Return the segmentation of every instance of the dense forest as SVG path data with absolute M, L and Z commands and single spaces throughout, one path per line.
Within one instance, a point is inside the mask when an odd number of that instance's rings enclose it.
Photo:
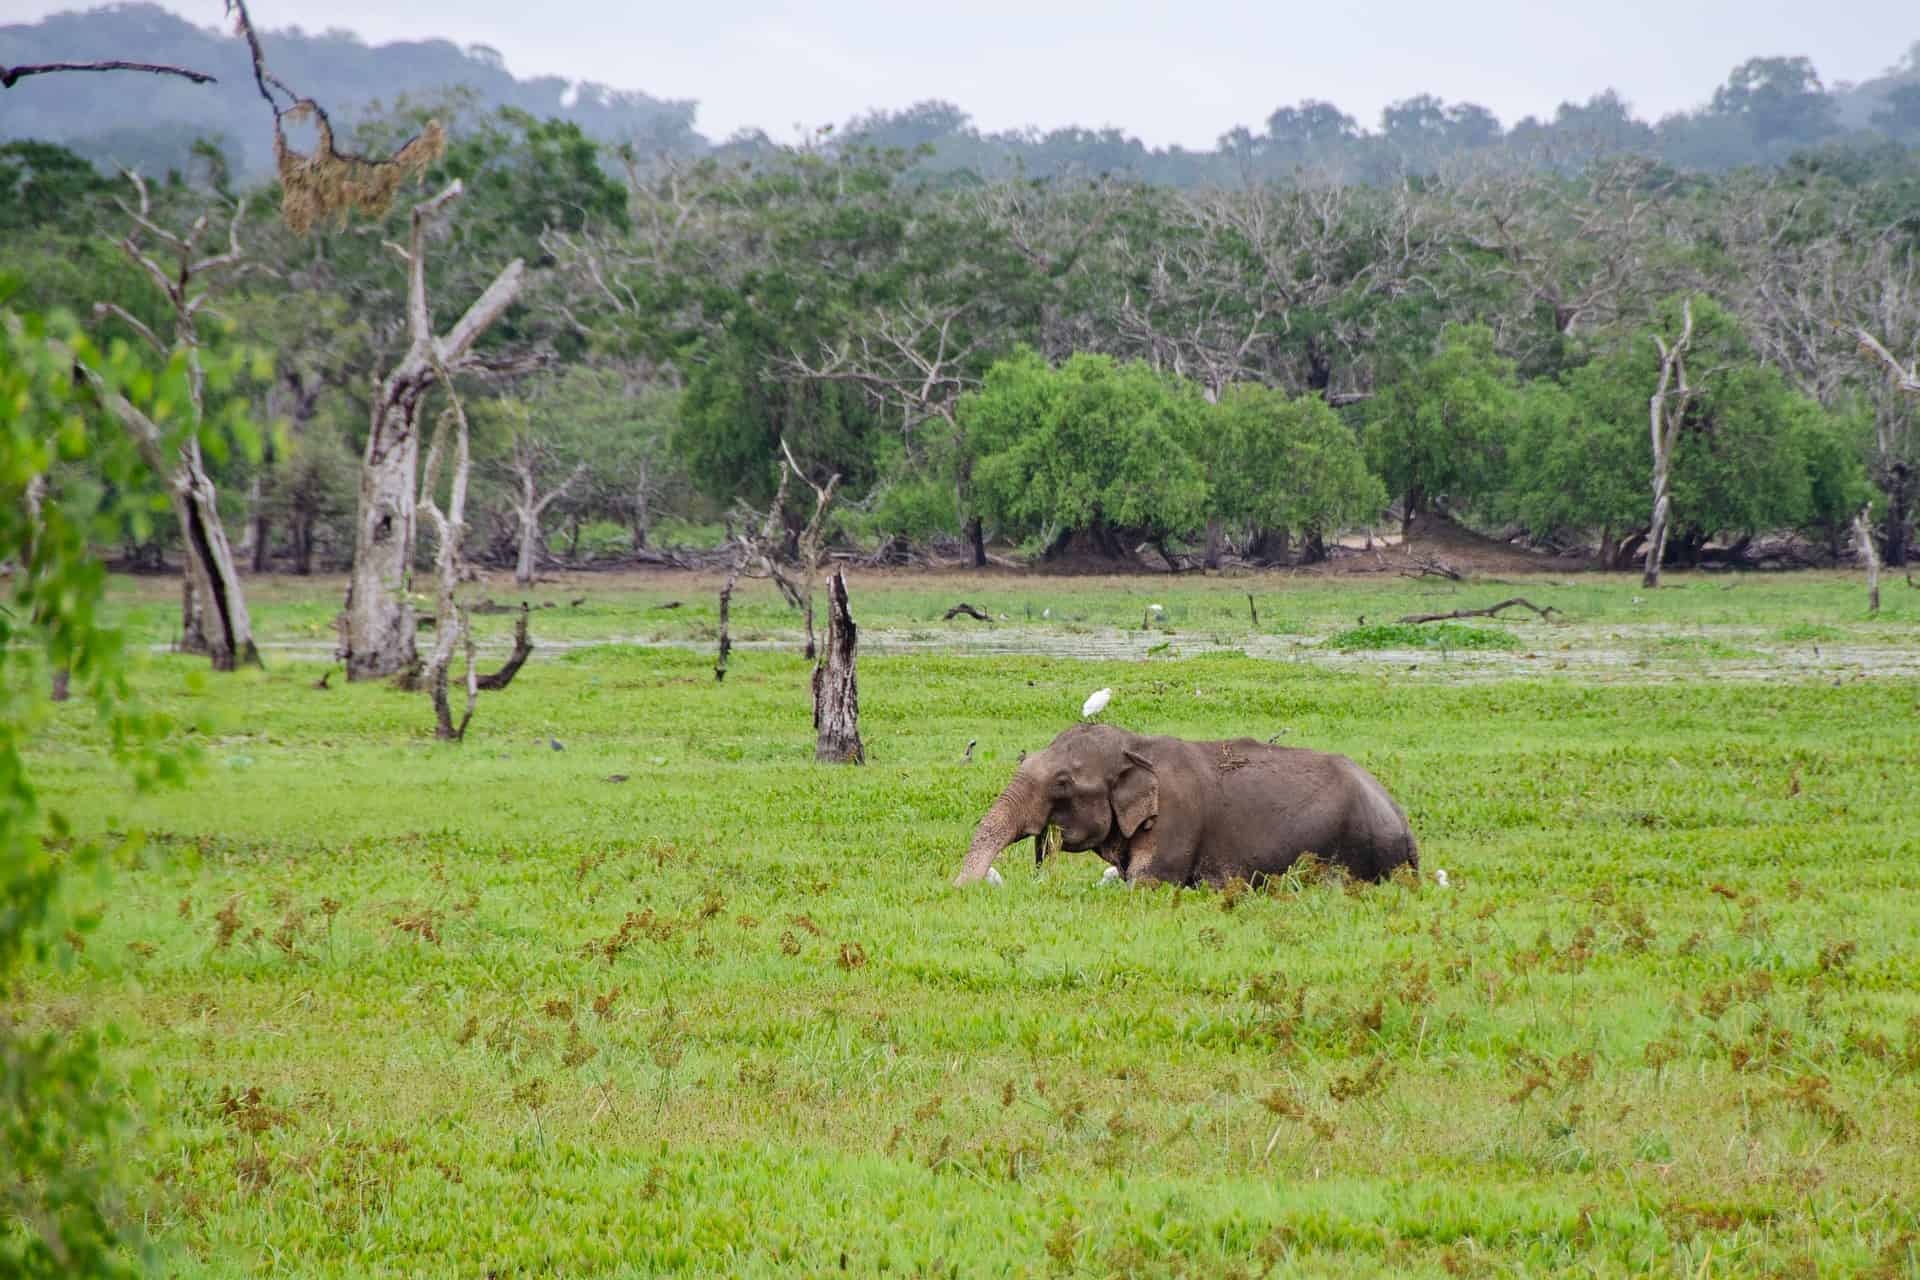
M 876 115 L 786 146 L 758 138 L 710 148 L 690 131 L 691 107 L 596 90 L 560 112 L 558 81 L 527 89 L 476 52 L 424 45 L 435 73 L 492 69 L 472 86 L 364 111 L 342 144 L 378 157 L 438 121 L 384 213 L 313 218 L 235 157 L 273 151 L 274 121 L 253 91 L 243 44 L 135 6 L 93 14 L 83 55 L 131 20 L 192 36 L 141 48 L 233 70 L 219 91 L 241 94 L 221 139 L 201 138 L 167 171 L 113 177 L 53 140 L 0 143 L 0 265 L 18 310 L 80 312 L 101 340 L 232 353 L 240 370 L 215 396 L 265 427 L 234 448 L 209 437 L 204 478 L 245 562 L 306 572 L 352 560 L 370 460 L 384 451 L 382 381 L 422 351 L 410 291 L 442 334 L 495 284 L 506 300 L 451 377 L 471 418 L 473 484 L 466 553 L 531 575 L 543 561 L 642 556 L 774 522 L 793 557 L 809 513 L 784 492 L 788 471 L 837 492 L 823 535 L 882 557 L 943 544 L 983 562 L 990 541 L 1036 557 L 1074 552 L 1160 564 L 1315 561 L 1338 532 L 1436 513 L 1502 537 L 1637 565 L 1654 542 L 1669 565 L 1770 553 L 1804 561 L 1852 554 L 1854 520 L 1870 505 L 1882 555 L 1903 564 L 1912 536 L 1915 400 L 1859 349 L 1862 329 L 1908 361 L 1920 340 L 1920 59 L 1866 96 L 1830 94 L 1803 59 L 1755 60 L 1736 69 L 1702 112 L 1645 126 L 1609 95 L 1506 131 L 1480 108 L 1409 98 L 1368 133 L 1323 103 L 1278 110 L 1260 135 L 1239 131 L 1170 184 L 1167 153 L 1074 151 L 1056 134 L 999 154 L 945 106 Z M 361 84 L 403 82 L 349 36 L 273 36 L 278 75 L 307 89 L 353 66 Z M 87 77 L 48 77 L 9 89 L 7 121 L 51 121 L 60 102 L 130 115 Z M 129 562 L 161 565 L 179 533 L 163 513 L 124 549 Z M 125 76 L 114 94 L 207 96 L 212 87 Z M 72 17 L 6 31 L 5 58 L 21 57 L 23 32 L 66 31 Z M 462 182 L 409 232 L 415 203 Z

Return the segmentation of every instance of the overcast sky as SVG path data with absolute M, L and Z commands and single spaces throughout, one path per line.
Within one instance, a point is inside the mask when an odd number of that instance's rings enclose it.
M 1648 119 L 1703 103 L 1733 65 L 1753 55 L 1806 54 L 1829 84 L 1878 75 L 1920 37 L 1920 6 L 1909 0 L 1585 0 L 1337 0 L 1312 4 L 1282 0 L 1099 1 L 979 0 L 959 5 L 843 0 L 789 6 L 766 0 L 540 0 L 249 0 L 259 27 L 346 28 L 372 42 L 435 37 L 496 47 L 516 75 L 553 74 L 699 102 L 698 129 L 714 139 L 749 125 L 786 140 L 797 124 L 839 123 L 862 111 L 942 97 L 967 110 L 982 129 L 1115 125 L 1155 146 L 1207 148 L 1233 124 L 1260 125 L 1275 106 L 1312 98 L 1330 100 L 1371 128 L 1388 102 L 1424 91 L 1488 106 L 1507 124 L 1614 86 Z M 71 0 L 0 0 L 0 19 L 29 20 L 78 5 Z M 221 23 L 222 0 L 162 0 L 201 26 Z

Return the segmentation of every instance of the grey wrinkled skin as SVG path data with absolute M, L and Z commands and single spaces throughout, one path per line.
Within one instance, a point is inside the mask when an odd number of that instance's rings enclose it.
M 999 853 L 1016 841 L 1058 826 L 1064 851 L 1095 851 L 1130 882 L 1144 878 L 1178 884 L 1213 884 L 1280 874 L 1308 851 L 1362 879 L 1382 880 L 1403 864 L 1418 870 L 1418 850 L 1404 813 L 1370 772 L 1344 756 L 1241 739 L 1207 742 L 1138 735 L 1107 724 L 1081 724 L 1064 731 L 1044 750 L 1026 757 L 977 828 L 955 885 L 984 879 Z

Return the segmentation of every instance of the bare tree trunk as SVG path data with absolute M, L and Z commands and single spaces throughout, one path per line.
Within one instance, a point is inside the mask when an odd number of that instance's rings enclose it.
M 315 522 L 311 515 L 303 514 L 296 517 L 290 529 L 295 573 L 300 576 L 310 576 L 312 569 L 313 527 Z
M 1649 402 L 1652 461 L 1652 508 L 1643 579 L 1644 589 L 1658 588 L 1668 534 L 1671 501 L 1669 489 L 1672 456 L 1681 427 L 1695 392 L 1689 383 L 1686 362 L 1694 326 L 1690 298 L 1683 303 L 1683 331 L 1671 346 L 1659 334 L 1653 338 L 1660 355 L 1660 381 Z
M 851 617 L 843 572 L 835 571 L 828 581 L 829 611 L 827 654 L 814 670 L 812 679 L 817 762 L 864 764 L 864 749 L 858 732 L 858 701 L 856 663 L 857 629 Z
M 647 548 L 650 528 L 650 499 L 645 480 L 636 488 L 632 503 L 632 513 L 631 528 L 633 550 L 638 551 Z
M 1877 615 L 1880 608 L 1879 578 L 1880 562 L 1873 539 L 1870 518 L 1870 506 L 1864 506 L 1854 520 L 1854 531 L 1859 555 L 1866 569 L 1869 598 L 1869 613 Z
M 1668 491 L 1669 472 L 1668 459 L 1664 454 L 1656 453 L 1653 475 L 1653 503 L 1650 528 L 1646 544 L 1646 559 L 1643 575 L 1643 588 L 1657 588 L 1660 584 L 1670 510 L 1670 495 Z
M 533 584 L 535 569 L 535 555 L 539 532 L 537 520 L 529 506 L 518 513 L 519 526 L 518 549 L 515 574 L 515 584 L 522 588 L 528 588 Z
M 984 568 L 989 566 L 985 548 L 983 522 L 981 516 L 975 515 L 968 520 L 967 533 L 971 547 L 973 568 Z
M 248 492 L 247 549 L 250 553 L 250 571 L 257 574 L 269 571 L 271 564 L 270 547 L 271 519 L 265 507 L 260 479 L 257 474 L 250 480 Z
M 194 575 L 183 552 L 181 591 L 181 620 L 179 640 L 177 646 L 179 653 L 205 655 L 211 653 L 211 647 L 206 637 L 203 613 Z
M 438 541 L 435 565 L 436 575 L 435 643 L 424 674 L 436 714 L 436 738 L 447 741 L 462 741 L 477 699 L 476 678 L 469 612 L 456 600 L 465 527 L 464 516 L 470 472 L 469 430 L 457 396 L 442 416 L 427 460 L 419 502 L 435 525 Z M 448 693 L 449 672 L 456 648 L 465 647 L 468 695 L 465 713 L 457 726 L 453 722 Z M 455 430 L 453 466 L 447 512 L 441 513 L 434 493 L 449 422 Z
M 1894 462 L 1887 470 L 1887 481 L 1884 487 L 1888 499 L 1884 525 L 1885 564 L 1891 568 L 1904 568 L 1908 561 L 1907 548 L 1909 537 L 1908 525 L 1910 513 L 1911 487 L 1913 475 L 1911 466 L 1904 462 Z
M 373 427 L 361 467 L 355 549 L 346 611 L 348 643 L 346 668 L 349 680 L 378 678 L 414 672 L 418 665 L 414 609 L 409 601 L 416 518 L 414 483 L 418 468 L 417 399 L 425 390 L 425 378 L 403 401 L 376 400 Z
M 197 437 L 189 432 L 171 465 L 170 499 L 181 530 L 184 549 L 183 616 L 182 647 L 195 633 L 204 643 L 215 670 L 230 671 L 243 662 L 258 666 L 260 662 L 231 549 L 218 515 L 214 488 L 203 467 Z M 75 367 L 92 385 L 132 435 L 145 463 L 159 476 L 170 471 L 159 426 L 122 396 L 110 390 L 95 371 L 77 363 Z M 189 348 L 189 366 L 198 367 Z
M 181 466 L 175 477 L 175 508 L 181 518 L 188 570 L 199 607 L 200 622 L 214 670 L 231 671 L 241 664 L 260 666 L 259 655 L 251 634 L 251 624 L 234 559 L 218 510 L 214 487 L 202 464 L 197 438 L 190 437 L 180 450 Z
M 1206 529 L 1206 545 L 1204 561 L 1204 568 L 1211 570 L 1219 570 L 1224 541 L 1224 531 L 1223 522 L 1216 516 L 1208 521 Z
M 432 199 L 413 206 L 408 269 L 409 350 L 383 381 L 371 407 L 369 434 L 362 464 L 354 556 L 345 614 L 345 661 L 349 680 L 412 675 L 418 667 L 415 618 L 408 598 L 416 531 L 416 479 L 419 459 L 418 417 L 423 397 L 444 370 L 455 371 L 482 333 L 513 303 L 521 288 L 525 265 L 517 258 L 500 273 L 443 338 L 433 335 L 425 283 L 425 231 L 428 218 L 463 193 L 458 179 Z

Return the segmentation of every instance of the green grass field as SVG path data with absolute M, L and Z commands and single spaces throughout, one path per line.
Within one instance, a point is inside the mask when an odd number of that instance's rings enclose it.
M 75 887 L 104 917 L 68 970 L 37 976 L 14 1007 L 29 1025 L 110 1026 L 113 1069 L 151 1078 L 122 1162 L 133 1208 L 177 1271 L 213 1275 L 1250 1275 L 1920 1274 L 1920 830 L 1913 767 L 1920 754 L 1920 595 L 1894 579 L 1878 620 L 1845 576 L 1684 578 L 1655 594 L 1603 576 L 1440 587 L 1403 580 L 1050 579 L 855 575 L 867 767 L 814 766 L 805 665 L 790 647 L 738 650 L 724 686 L 712 681 L 706 578 L 574 579 L 539 590 L 541 652 L 506 694 L 483 696 L 467 743 L 435 744 L 425 697 L 372 685 L 319 689 L 336 583 L 260 582 L 252 598 L 269 670 L 220 678 L 178 655 L 143 658 L 137 682 L 200 754 L 189 789 L 136 800 L 115 780 L 86 709 L 71 705 L 32 761 L 47 798 L 86 828 L 149 832 L 104 886 Z M 1286 879 L 1253 892 L 1102 888 L 1094 855 L 1003 856 L 1003 889 L 949 887 L 971 829 L 1023 750 L 1045 744 L 1101 685 L 1116 690 L 1106 719 L 1149 732 L 1270 738 L 1353 754 L 1398 796 L 1447 887 Z M 1337 651 L 1325 641 L 1368 620 L 1488 604 L 1515 593 L 1564 611 L 1565 621 L 1474 621 L 1517 641 L 1464 653 Z M 118 582 L 114 600 L 139 646 L 165 643 L 177 583 Z M 758 583 L 735 609 L 739 635 L 784 642 L 796 620 Z M 959 598 L 995 614 L 992 624 L 939 621 Z M 1039 653 L 974 652 L 987 628 Z M 1056 656 L 1080 642 L 1117 660 Z

